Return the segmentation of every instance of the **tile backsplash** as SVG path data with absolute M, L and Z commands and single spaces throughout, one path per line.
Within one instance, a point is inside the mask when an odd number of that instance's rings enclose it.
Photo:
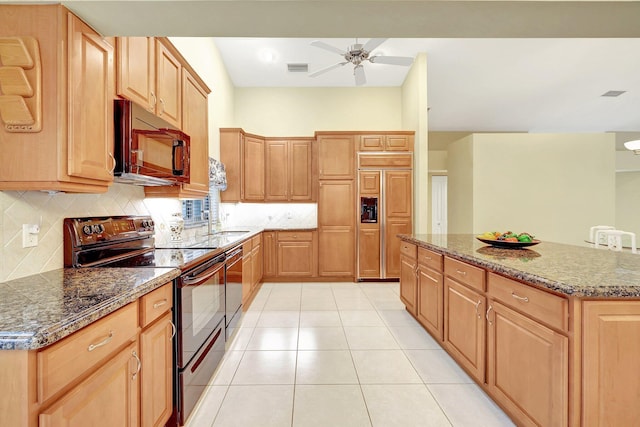
M 2 243 L 0 261 L 0 282 L 18 278 L 63 267 L 63 236 L 62 225 L 64 217 L 104 216 L 113 215 L 152 215 L 156 226 L 156 241 L 162 241 L 168 238 L 168 223 L 173 213 L 181 211 L 180 201 L 175 199 L 145 199 L 143 187 L 114 183 L 106 194 L 73 194 L 30 191 L 25 192 L 11 191 L 0 191 L 0 239 Z M 313 228 L 317 226 L 317 204 L 259 204 L 221 204 L 220 215 L 223 227 L 256 226 L 267 228 Z M 38 245 L 34 247 L 22 248 L 22 224 L 39 224 Z M 206 227 L 186 229 L 184 233 L 185 239 L 197 234 L 204 234 L 208 231 Z

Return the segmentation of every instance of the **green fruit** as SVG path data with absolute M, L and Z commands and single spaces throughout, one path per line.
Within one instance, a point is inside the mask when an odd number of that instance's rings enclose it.
M 517 237 L 517 238 L 519 242 L 526 243 L 532 242 L 532 239 L 530 235 L 526 234 L 522 234 Z

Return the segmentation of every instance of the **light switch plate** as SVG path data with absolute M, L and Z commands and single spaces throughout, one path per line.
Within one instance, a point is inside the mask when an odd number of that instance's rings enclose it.
M 31 224 L 23 224 L 22 243 L 22 247 L 25 248 L 30 247 L 34 247 L 38 245 L 38 234 L 29 231 L 32 231 L 34 226 Z

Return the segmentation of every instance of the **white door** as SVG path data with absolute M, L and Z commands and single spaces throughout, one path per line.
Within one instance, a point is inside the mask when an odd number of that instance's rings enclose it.
M 447 176 L 432 176 L 431 195 L 432 193 L 432 226 L 431 230 L 432 234 L 447 234 Z

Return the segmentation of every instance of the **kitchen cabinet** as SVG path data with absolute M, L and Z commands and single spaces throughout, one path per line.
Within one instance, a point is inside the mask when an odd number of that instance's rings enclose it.
M 249 202 L 256 201 L 263 201 L 265 196 L 265 142 L 263 138 L 247 135 L 245 135 L 243 144 L 242 155 L 242 200 Z
M 314 248 L 313 235 L 313 231 L 279 231 L 277 239 L 277 273 L 278 277 L 294 276 L 311 277 L 315 276 L 315 262 L 316 256 Z
M 401 240 L 396 236 L 399 234 L 412 234 L 412 223 L 411 218 L 387 218 L 384 234 L 385 244 L 383 249 L 385 256 L 385 276 L 388 278 L 398 278 L 400 273 L 399 259 L 398 255 L 400 251 Z
M 277 238 L 277 232 L 273 231 L 264 231 L 263 234 L 263 254 L 264 276 L 267 277 L 272 277 L 276 276 L 277 270 L 277 258 L 276 254 Z
M 263 260 L 262 247 L 261 243 L 262 241 L 262 237 L 260 233 L 259 235 L 252 237 L 252 268 L 251 272 L 252 282 L 252 292 L 254 292 L 261 281 L 263 276 Z
M 310 139 L 283 140 L 276 140 L 266 139 L 265 144 L 265 201 L 290 201 L 295 202 L 312 201 L 313 197 L 312 188 L 312 147 Z
M 65 395 L 39 414 L 39 427 L 75 426 L 87 426 L 104 427 L 121 426 L 134 427 L 139 425 L 138 413 L 139 403 L 139 377 L 135 361 L 138 351 L 137 342 L 133 342 L 119 352 L 95 372 Z
M 182 129 L 182 76 L 183 60 L 173 45 L 166 38 L 140 37 L 120 37 L 117 42 L 118 50 L 117 91 L 120 96 L 135 102 L 157 115 L 178 129 Z
M 182 70 L 182 130 L 190 136 L 190 179 L 188 183 L 182 183 L 178 185 L 153 187 L 145 187 L 145 196 L 150 197 L 172 197 L 184 199 L 189 198 L 205 198 L 209 191 L 208 108 L 208 96 L 210 90 L 199 77 L 186 66 Z
M 355 151 L 353 135 L 349 135 L 325 133 L 316 133 L 318 160 L 317 158 L 319 177 L 320 180 L 346 180 L 355 178 Z
M 445 264 L 444 293 L 444 345 L 447 350 L 461 366 L 465 368 L 470 375 L 480 382 L 484 382 L 485 376 L 485 354 L 486 338 L 485 321 L 486 297 L 478 291 L 466 286 L 450 277 Z
M 442 342 L 444 333 L 443 322 L 443 309 L 444 305 L 443 298 L 443 257 L 439 254 L 419 246 L 418 251 L 417 305 L 416 310 L 416 318 L 438 341 Z
M 169 283 L 140 298 L 140 325 L 142 329 L 140 336 L 140 357 L 141 361 L 140 378 L 140 425 L 145 427 L 149 426 L 158 427 L 164 426 L 169 419 L 173 411 L 173 339 L 175 332 L 175 327 L 172 322 L 171 312 L 173 296 L 173 284 Z
M 380 268 L 381 263 L 380 230 L 378 224 L 361 224 L 358 231 L 358 278 L 379 278 L 381 273 Z
M 264 273 L 262 234 L 258 234 L 247 240 L 243 243 L 242 276 L 242 300 L 243 310 L 248 309 L 249 305 L 256 294 L 263 277 Z
M 318 206 L 318 274 L 322 276 L 355 277 L 355 241 L 356 237 L 355 228 L 355 197 L 354 180 L 323 180 L 319 183 Z
M 392 133 L 386 134 L 364 134 L 357 137 L 359 151 L 413 151 L 414 139 L 413 133 L 400 133 L 394 134 Z
M 404 303 L 406 308 L 412 315 L 416 316 L 417 298 L 417 260 L 416 262 L 417 251 L 416 246 L 406 242 L 402 242 L 400 250 L 400 300 Z
M 243 183 L 242 168 L 242 150 L 244 138 L 244 134 L 241 129 L 229 128 L 220 129 L 220 152 L 221 162 L 225 165 L 225 169 L 227 177 L 227 186 L 226 190 L 220 192 L 220 198 L 221 202 L 241 202 L 243 193 L 242 188 Z
M 0 125 L 0 138 L 3 142 L 3 167 L 0 171 L 0 190 L 39 190 L 100 193 L 105 192 L 113 181 L 113 170 L 115 163 L 113 156 L 113 101 L 115 97 L 113 45 L 61 5 L 2 5 L 0 11 L 0 36 L 24 46 L 19 56 L 30 58 L 33 65 L 22 70 L 33 93 L 30 97 L 16 95 L 12 99 L 16 102 L 10 106 L 3 104 Z M 14 123 L 32 123 L 13 126 Z
M 582 422 L 583 426 L 627 426 L 636 425 L 640 419 L 640 408 L 637 403 L 640 395 L 640 384 L 637 376 L 630 373 L 637 372 L 640 353 L 640 301 L 586 301 L 582 302 L 583 322 L 583 355 Z

